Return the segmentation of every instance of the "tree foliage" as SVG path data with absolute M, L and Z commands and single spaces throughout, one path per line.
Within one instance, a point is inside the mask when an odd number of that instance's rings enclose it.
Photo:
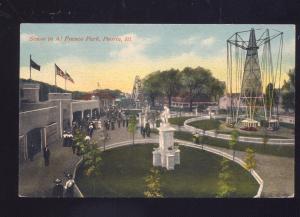
M 230 197 L 236 190 L 232 183 L 232 174 L 229 167 L 229 160 L 225 158 L 223 158 L 221 162 L 221 166 L 219 174 L 218 188 L 217 197 L 221 198 L 226 197 Z
M 250 148 L 247 148 L 246 151 L 246 156 L 245 161 L 246 165 L 246 169 L 249 171 L 253 169 L 255 169 L 256 165 L 255 154 L 254 150 Z
M 171 101 L 172 97 L 179 96 L 183 96 L 188 98 L 190 106 L 190 110 L 192 109 L 193 101 L 198 98 L 211 99 L 217 101 L 220 96 L 224 94 L 225 87 L 225 83 L 220 81 L 213 77 L 212 73 L 208 70 L 204 68 L 200 67 L 193 68 L 189 67 L 186 67 L 181 71 L 173 69 L 162 71 L 157 71 L 150 74 L 143 80 L 143 90 L 145 94 L 151 102 L 153 106 L 155 99 L 161 95 L 165 96 L 168 100 L 169 107 L 171 107 Z
M 293 69 L 288 72 L 289 79 L 288 81 L 284 81 L 284 83 L 281 89 L 282 101 L 282 105 L 285 110 L 293 109 L 294 111 L 295 107 L 295 70 Z
M 150 174 L 145 178 L 146 188 L 145 193 L 144 191 L 144 196 L 148 198 L 159 198 L 163 197 L 163 195 L 160 188 L 160 174 L 158 169 L 153 167 L 150 170 Z
M 180 87 L 179 72 L 180 71 L 175 69 L 171 69 L 169 70 L 163 71 L 159 74 L 160 76 L 161 84 L 161 88 L 162 92 L 168 99 L 168 105 L 170 109 L 171 107 L 171 101 L 172 97 L 179 93 Z
M 229 142 L 229 148 L 233 150 L 233 160 L 235 156 L 235 148 L 238 142 L 238 140 L 239 134 L 237 130 L 233 130 L 231 133 L 231 140 Z
M 149 100 L 150 101 L 152 106 L 156 105 L 155 104 L 155 99 L 162 94 L 161 86 L 161 82 L 158 75 L 159 75 L 160 71 L 159 71 L 152 73 L 145 77 L 143 81 L 143 90 L 146 96 Z

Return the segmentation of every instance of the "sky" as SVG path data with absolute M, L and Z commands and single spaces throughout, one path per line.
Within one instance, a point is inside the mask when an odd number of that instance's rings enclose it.
M 135 76 L 138 75 L 142 78 L 153 71 L 175 68 L 181 70 L 185 67 L 195 67 L 199 66 L 209 69 L 216 78 L 226 82 L 227 60 L 226 40 L 236 32 L 248 30 L 252 28 L 256 29 L 256 39 L 260 36 L 266 28 L 270 29 L 270 35 L 276 34 L 276 30 L 283 32 L 282 80 L 287 78 L 288 70 L 295 67 L 295 25 L 228 25 L 180 24 L 21 24 L 20 31 L 20 78 L 30 78 L 29 66 L 30 54 L 35 62 L 41 66 L 41 71 L 31 70 L 32 79 L 54 84 L 55 80 L 54 64 L 58 65 L 61 69 L 71 75 L 75 83 L 67 82 L 67 90 L 91 91 L 98 88 L 98 81 L 101 88 L 118 89 L 131 94 Z M 278 52 L 279 37 L 272 41 L 271 46 L 274 55 L 273 60 L 275 66 Z M 56 76 L 57 86 L 64 88 L 66 83 L 63 78 Z M 242 33 L 242 38 L 247 41 L 250 33 Z

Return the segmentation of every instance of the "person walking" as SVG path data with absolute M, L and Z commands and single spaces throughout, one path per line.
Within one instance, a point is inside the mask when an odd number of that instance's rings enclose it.
M 32 144 L 30 144 L 28 151 L 28 156 L 31 162 L 32 160 L 33 162 L 34 154 L 34 145 Z
M 90 123 L 88 129 L 88 134 L 91 138 L 92 137 L 93 131 L 94 127 L 93 129 L 93 125 L 94 124 Z
M 57 178 L 54 182 L 55 184 L 54 188 L 53 186 L 52 196 L 56 198 L 61 198 L 63 197 L 64 189 L 64 185 L 63 187 L 62 182 L 61 180 Z
M 120 128 L 121 122 L 120 118 L 119 117 L 117 121 L 118 123 L 118 128 Z
M 71 145 L 73 154 L 75 154 L 76 149 L 76 145 L 72 136 L 71 141 Z
M 128 128 L 129 120 L 127 116 L 126 119 L 126 128 Z
M 67 174 L 67 177 L 68 179 L 64 187 L 65 191 L 65 197 L 72 198 L 74 197 L 74 188 L 75 182 L 71 174 Z
M 123 124 L 122 122 L 123 126 L 124 128 L 125 126 L 125 121 L 126 123 L 125 118 L 124 116 L 122 119 Z
M 46 167 L 49 166 L 49 161 L 50 163 L 49 159 L 50 161 L 50 151 L 48 147 L 48 146 L 47 144 L 44 148 L 43 153 L 44 158 L 44 162 Z
M 146 130 L 143 126 L 142 129 L 141 128 L 142 131 L 142 135 L 144 139 L 146 135 Z

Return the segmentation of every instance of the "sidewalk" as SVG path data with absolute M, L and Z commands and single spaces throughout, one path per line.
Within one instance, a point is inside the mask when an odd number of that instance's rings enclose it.
M 54 185 L 53 181 L 57 178 L 60 178 L 64 184 L 67 180 L 64 174 L 64 172 L 73 174 L 73 171 L 77 162 L 79 161 L 80 157 L 73 153 L 71 147 L 64 147 L 60 144 L 55 144 L 57 145 L 49 147 L 51 153 L 50 160 L 50 165 L 47 167 L 44 166 L 44 162 L 43 153 L 41 152 L 37 154 L 32 162 L 28 160 L 22 163 L 19 167 L 19 196 L 32 197 L 51 197 L 52 189 Z M 122 141 L 131 140 L 132 136 L 125 127 L 121 127 L 114 130 L 109 130 L 108 133 L 111 138 L 107 142 L 107 144 L 110 144 Z M 103 141 L 99 130 L 95 130 L 92 140 L 96 140 L 99 145 L 103 145 Z M 135 139 L 143 139 L 138 129 L 135 135 Z M 151 139 L 158 136 L 154 134 L 151 134 Z
M 32 197 L 51 197 L 52 189 L 54 185 L 53 181 L 57 178 L 60 178 L 64 184 L 66 182 L 66 178 L 64 172 L 73 174 L 73 169 L 77 162 L 81 158 L 72 153 L 71 147 L 64 147 L 60 144 L 55 144 L 57 145 L 49 147 L 51 153 L 50 158 L 50 165 L 47 167 L 44 166 L 44 162 L 43 153 L 41 152 L 37 154 L 32 162 L 30 160 L 26 161 L 21 165 L 19 167 L 19 196 Z
M 53 185 L 53 181 L 57 178 L 61 178 L 65 184 L 66 179 L 64 176 L 64 172 L 72 173 L 76 164 L 80 158 L 76 155 L 73 155 L 71 147 L 65 147 L 58 145 L 55 147 L 50 147 L 51 154 L 49 167 L 45 167 L 42 153 L 35 157 L 33 162 L 27 161 L 19 168 L 19 195 L 34 197 L 50 197 Z M 273 156 L 269 155 L 255 154 L 255 158 L 257 163 L 257 168 L 255 169 L 264 181 L 264 185 L 262 195 L 262 197 L 286 197 L 294 194 L 294 159 L 290 158 Z M 114 130 L 109 130 L 108 133 L 111 138 L 107 141 L 107 145 L 123 141 L 132 140 L 132 135 L 128 133 L 127 128 L 121 127 Z M 103 146 L 103 141 L 100 139 L 101 135 L 100 131 L 96 130 L 92 139 L 97 141 L 99 146 Z M 232 154 L 232 150 L 213 146 L 210 147 Z M 242 159 L 245 159 L 245 152 L 236 151 L 236 156 Z M 135 139 L 143 139 L 138 129 L 135 135 Z M 150 138 L 158 138 L 158 135 L 152 133 Z

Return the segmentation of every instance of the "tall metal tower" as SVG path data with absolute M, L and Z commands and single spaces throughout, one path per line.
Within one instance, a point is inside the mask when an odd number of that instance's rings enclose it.
M 249 127 L 257 123 L 254 121 L 257 109 L 263 105 L 263 99 L 264 101 L 262 86 L 261 72 L 259 64 L 258 52 L 258 48 L 256 41 L 255 33 L 254 29 L 251 29 L 250 34 L 248 45 L 246 51 L 246 58 L 244 67 L 244 71 L 242 77 L 241 91 L 239 103 L 245 105 L 245 110 L 246 109 L 245 113 L 247 118 L 249 122 Z
M 273 29 L 275 33 L 271 35 L 269 29 L 264 30 L 257 39 L 255 33 L 256 30 L 252 28 L 251 30 L 234 33 L 227 41 L 227 94 L 230 100 L 230 108 L 228 109 L 227 122 L 231 125 L 242 124 L 245 128 L 258 127 L 260 120 L 265 120 L 270 123 L 278 125 L 277 116 L 274 108 L 276 105 L 276 97 L 278 97 L 278 90 L 280 90 L 282 53 L 283 43 L 283 33 Z M 277 48 L 275 52 L 271 50 L 271 40 Z

